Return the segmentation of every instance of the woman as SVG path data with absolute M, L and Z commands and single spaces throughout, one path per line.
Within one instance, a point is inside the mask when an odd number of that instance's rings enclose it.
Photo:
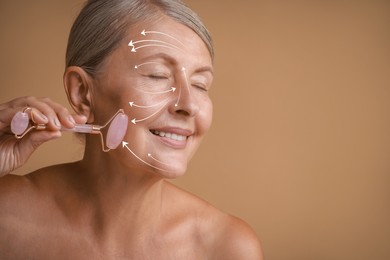
M 77 115 L 72 115 L 62 106 L 50 100 L 31 97 L 19 98 L 0 106 L 1 134 L 0 138 L 1 166 L 0 193 L 0 259 L 252 259 L 262 259 L 259 242 L 251 228 L 241 220 L 221 212 L 202 200 L 176 187 L 165 180 L 183 175 L 188 163 L 210 126 L 212 118 L 212 106 L 208 93 L 213 77 L 213 50 L 208 32 L 194 13 L 178 0 L 89 0 L 71 28 L 67 51 L 64 84 L 70 103 Z M 121 146 L 108 152 L 103 151 L 101 140 L 93 135 L 85 135 L 85 153 L 81 161 L 44 168 L 24 176 L 5 175 L 24 163 L 32 152 L 42 143 L 61 136 L 61 127 L 72 129 L 76 124 L 103 125 L 121 108 L 129 117 L 129 124 Z M 44 130 L 34 130 L 17 140 L 10 131 L 10 125 L 15 113 L 25 111 L 36 124 L 46 126 Z

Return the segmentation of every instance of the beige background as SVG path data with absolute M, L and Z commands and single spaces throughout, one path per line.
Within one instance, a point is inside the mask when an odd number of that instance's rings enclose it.
M 238 216 L 250 223 L 262 239 L 267 260 L 286 259 L 333 259 L 365 259 L 381 260 L 390 259 L 390 80 L 390 1 L 369 0 L 365 1 L 311 1 L 297 0 L 287 1 L 255 0 L 233 1 L 190 0 L 186 2 L 201 15 L 214 36 L 217 56 L 215 65 L 217 76 L 211 93 L 215 107 L 215 119 L 212 129 L 191 165 L 188 174 L 176 182 L 181 186 L 204 198 L 223 210 Z M 70 26 L 80 7 L 81 0 L 41 0 L 29 1 L 0 0 L 0 103 L 21 95 L 48 96 L 63 103 L 67 103 L 62 87 L 62 77 L 65 45 Z M 80 158 L 82 149 L 70 134 L 60 140 L 44 145 L 17 174 L 21 174 L 46 165 Z

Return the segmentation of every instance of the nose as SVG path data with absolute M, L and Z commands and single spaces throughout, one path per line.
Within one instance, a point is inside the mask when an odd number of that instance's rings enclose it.
M 191 85 L 185 68 L 182 68 L 180 75 L 177 78 L 176 98 L 174 103 L 171 104 L 170 109 L 172 113 L 183 115 L 191 117 L 195 116 L 199 111 L 200 108 L 197 100 L 192 91 Z

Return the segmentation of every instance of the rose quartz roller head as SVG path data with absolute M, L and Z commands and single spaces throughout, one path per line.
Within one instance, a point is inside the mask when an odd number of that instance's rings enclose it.
M 97 125 L 85 124 L 76 124 L 75 127 L 70 129 L 62 127 L 60 131 L 68 131 L 80 133 L 98 134 L 101 136 L 102 146 L 102 150 L 106 152 L 111 149 L 115 149 L 119 146 L 122 141 L 127 130 L 128 124 L 128 117 L 121 108 L 105 125 L 101 126 Z M 15 137 L 19 139 L 21 138 L 33 129 L 40 130 L 46 129 L 46 125 L 39 124 L 35 124 L 33 118 L 30 119 L 30 115 L 26 112 L 32 108 L 26 108 L 21 112 L 17 112 L 12 119 L 11 124 L 11 130 L 15 135 Z M 108 126 L 106 133 L 106 138 L 105 143 L 102 130 Z

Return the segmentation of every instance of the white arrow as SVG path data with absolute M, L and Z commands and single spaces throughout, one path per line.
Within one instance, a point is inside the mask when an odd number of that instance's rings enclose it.
M 168 165 L 167 163 L 164 163 L 158 160 L 151 155 L 153 154 L 148 153 L 148 157 L 152 158 L 153 160 L 161 164 Z
M 127 150 L 134 156 L 143 163 L 149 166 L 158 170 L 164 171 L 168 171 L 163 169 L 162 169 L 152 165 L 147 162 L 143 160 L 138 156 L 129 148 L 128 143 L 129 142 L 122 141 L 122 145 L 123 149 L 125 146 Z
M 145 45 L 140 46 L 138 47 L 134 47 L 136 46 L 132 47 L 131 53 L 132 52 L 137 52 L 137 50 L 142 48 L 149 47 L 162 47 L 171 49 L 176 50 L 182 50 L 174 45 L 171 46 L 159 44 L 147 44 Z
M 135 44 L 148 42 L 151 43 L 149 42 L 156 43 L 160 43 L 168 45 L 172 47 L 174 47 L 178 49 L 179 49 L 179 47 L 175 45 L 174 44 L 159 40 L 143 40 L 135 41 L 131 40 L 128 45 L 129 47 L 133 47 L 134 49 L 135 45 Z
M 145 36 L 147 35 L 145 34 L 158 34 L 166 36 L 172 39 L 173 39 L 179 43 L 183 46 L 185 47 L 185 45 L 180 41 L 174 37 L 168 34 L 162 32 L 154 31 L 148 31 L 144 30 L 140 33 Z
M 187 78 L 186 68 L 184 67 L 182 67 L 181 71 L 183 72 L 186 82 L 187 87 L 189 90 L 190 92 L 188 77 Z M 181 95 L 181 86 L 182 86 L 180 83 L 180 87 L 177 101 L 175 105 L 175 107 L 178 107 L 180 101 Z
M 135 65 L 134 68 L 137 69 L 141 67 L 142 66 L 150 64 L 162 64 L 158 62 L 147 62 L 137 65 Z
M 183 68 L 181 69 L 184 75 L 188 89 L 189 89 L 189 82 L 188 77 L 186 72 L 186 68 L 185 67 L 181 67 Z
M 151 94 L 155 95 L 168 93 L 171 92 L 175 92 L 176 90 L 176 88 L 174 87 L 172 87 L 168 90 L 167 90 L 159 92 L 150 92 L 142 90 L 138 88 L 136 89 L 142 92 L 147 94 Z
M 161 111 L 164 107 L 163 105 L 162 107 L 149 116 L 142 119 L 138 119 L 138 121 L 135 117 L 133 120 L 130 121 L 134 124 L 137 124 L 138 123 L 146 120 L 154 116 Z
M 179 101 L 180 103 L 181 93 L 181 82 L 180 85 L 178 97 L 177 101 L 175 105 L 175 107 L 178 107 Z
M 130 107 L 145 108 L 151 108 L 159 105 L 164 102 L 166 101 L 163 101 L 152 105 L 144 106 L 135 104 L 135 102 L 129 102 Z

